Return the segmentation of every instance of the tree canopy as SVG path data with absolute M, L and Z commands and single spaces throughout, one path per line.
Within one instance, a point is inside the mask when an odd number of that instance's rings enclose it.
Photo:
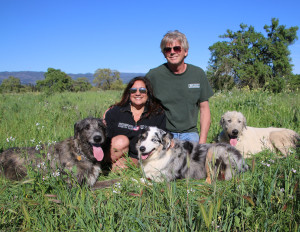
M 20 79 L 12 76 L 7 77 L 9 78 L 3 80 L 0 86 L 0 89 L 2 93 L 9 92 L 20 92 L 20 91 L 22 87 Z
M 284 86 L 286 79 L 292 75 L 292 67 L 289 48 L 288 47 L 298 39 L 297 34 L 298 26 L 288 28 L 280 24 L 278 19 L 273 18 L 270 26 L 265 25 L 266 37 L 261 32 L 256 32 L 253 26 L 248 26 L 244 24 L 240 24 L 240 29 L 236 33 L 228 29 L 226 34 L 219 36 L 228 41 L 217 42 L 208 48 L 211 52 L 211 56 L 209 63 L 207 75 L 213 87 L 218 90 L 225 89 L 230 89 L 237 84 L 241 87 L 248 85 L 250 89 L 259 88 L 264 88 L 276 92 L 280 92 Z
M 79 77 L 81 78 L 77 78 L 77 80 L 74 80 L 73 83 L 73 89 L 75 92 L 79 92 L 79 91 L 81 92 L 90 90 L 92 87 L 91 83 L 89 82 L 88 78 L 84 77 Z
M 123 85 L 123 83 L 121 79 L 120 78 L 120 72 L 116 70 L 112 70 L 105 68 L 107 69 L 97 69 L 94 74 L 95 79 L 94 77 L 93 83 L 95 83 L 97 87 L 102 89 L 105 90 L 118 89 L 122 89 Z
M 72 78 L 65 73 L 60 70 L 61 69 L 48 68 L 47 72 L 44 74 L 45 78 L 44 80 L 37 81 L 37 88 L 48 93 L 61 92 L 68 91 L 72 91 L 72 86 L 73 88 L 72 82 L 73 82 Z

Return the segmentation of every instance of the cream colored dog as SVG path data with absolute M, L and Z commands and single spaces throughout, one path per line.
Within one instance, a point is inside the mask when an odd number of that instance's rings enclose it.
M 247 158 L 254 154 L 258 153 L 265 149 L 269 149 L 273 151 L 277 149 L 286 157 L 289 153 L 291 148 L 295 148 L 299 142 L 300 138 L 299 134 L 292 130 L 284 128 L 276 128 L 272 127 L 266 128 L 258 128 L 246 126 L 246 119 L 241 112 L 233 111 L 227 111 L 222 117 L 220 123 L 223 129 L 223 130 L 218 137 L 218 142 L 224 142 L 229 143 L 237 148 L 244 156 L 244 158 Z

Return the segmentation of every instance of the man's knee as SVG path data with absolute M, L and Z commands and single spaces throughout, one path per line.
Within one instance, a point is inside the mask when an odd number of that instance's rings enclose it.
M 122 150 L 127 148 L 128 150 L 129 144 L 129 140 L 127 136 L 122 135 L 118 135 L 114 137 L 113 137 L 111 141 L 111 147 L 118 150 Z
M 122 135 L 118 135 L 118 136 L 113 137 L 111 141 L 110 154 L 111 161 L 114 162 L 121 158 L 123 156 L 127 153 L 128 153 L 129 147 L 129 140 L 127 136 Z

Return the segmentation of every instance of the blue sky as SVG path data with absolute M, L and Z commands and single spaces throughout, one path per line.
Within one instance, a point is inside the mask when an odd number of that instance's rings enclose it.
M 205 1 L 197 0 L 193 1 L 133 0 L 111 0 L 107 1 L 97 0 L 0 0 L 0 71 L 46 71 L 49 67 L 62 70 L 67 73 L 93 73 L 99 68 L 108 68 L 122 72 L 146 72 L 166 61 L 160 51 L 159 45 L 163 36 L 167 31 L 177 29 L 186 34 L 190 45 L 189 54 L 185 62 L 199 66 L 206 70 L 210 56 L 208 47 L 221 40 L 219 36 L 226 33 L 227 28 L 237 32 L 241 23 L 254 26 L 255 30 L 259 32 L 264 32 L 264 25 L 271 25 L 271 18 L 278 18 L 280 25 L 300 27 L 300 18 L 299 14 L 300 0 L 265 0 L 239 1 L 235 0 L 219 1 Z M 294 74 L 300 74 L 300 40 L 297 40 L 290 48 Z M 297 33 L 300 39 L 300 29 Z

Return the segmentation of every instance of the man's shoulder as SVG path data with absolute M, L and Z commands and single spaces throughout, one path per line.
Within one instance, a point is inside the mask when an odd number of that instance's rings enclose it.
M 195 65 L 189 64 L 187 64 L 188 69 L 189 71 L 193 71 L 194 72 L 195 71 L 203 73 L 205 73 L 203 69 L 200 67 Z
M 149 75 L 164 71 L 165 70 L 167 69 L 166 64 L 165 62 L 164 64 L 162 64 L 157 67 L 150 69 L 148 73 L 147 72 L 146 76 Z

